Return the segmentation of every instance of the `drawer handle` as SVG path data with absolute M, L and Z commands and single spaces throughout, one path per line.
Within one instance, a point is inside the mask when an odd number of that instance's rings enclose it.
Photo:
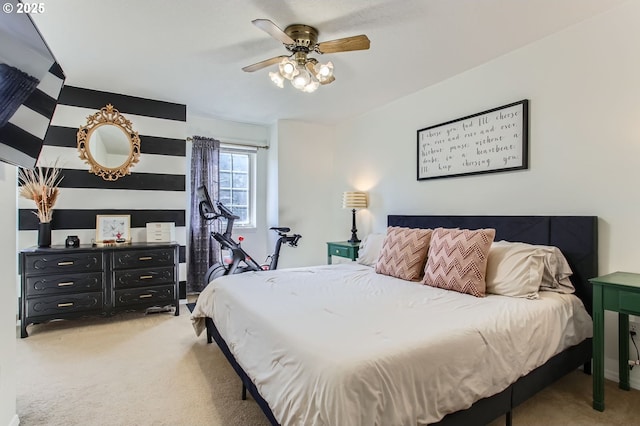
M 69 307 L 73 306 L 73 302 L 68 302 L 70 303 L 58 303 L 57 306 L 60 307 Z
M 149 294 L 143 294 L 138 297 L 140 298 L 148 298 L 153 297 L 153 295 Z
M 61 282 L 56 285 L 59 287 L 70 286 L 74 284 L 74 282 Z
M 73 265 L 74 263 L 74 261 L 66 261 L 64 262 L 58 262 L 57 266 L 66 266 Z
M 151 279 L 154 277 L 151 275 L 147 275 L 143 276 L 141 276 L 138 278 L 142 280 L 147 279 Z
M 336 254 L 339 254 L 341 252 L 337 249 L 335 250 Z
M 143 257 L 139 257 L 140 262 L 141 261 L 151 260 L 154 258 L 150 256 L 145 256 Z

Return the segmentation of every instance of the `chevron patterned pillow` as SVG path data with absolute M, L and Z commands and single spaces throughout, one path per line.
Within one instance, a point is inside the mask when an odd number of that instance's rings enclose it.
M 399 227 L 388 227 L 381 251 L 377 261 L 375 270 L 377 273 L 391 276 L 405 280 L 412 281 L 419 281 L 423 273 L 429 247 L 432 229 L 418 229 Z
M 432 234 L 429 250 L 429 257 L 426 264 L 423 283 L 431 286 L 473 295 L 477 297 L 484 297 L 486 290 L 485 278 L 488 254 L 495 235 L 495 229 L 480 229 L 476 230 L 436 228 Z

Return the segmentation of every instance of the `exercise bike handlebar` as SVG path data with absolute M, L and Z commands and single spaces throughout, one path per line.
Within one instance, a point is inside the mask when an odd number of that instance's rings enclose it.
M 234 220 L 239 219 L 239 216 L 233 214 L 233 212 L 219 201 L 216 204 L 216 205 L 220 212 L 219 217 L 223 217 L 228 220 Z
M 233 214 L 231 210 L 218 201 L 216 204 L 218 211 L 211 205 L 204 201 L 199 202 L 199 207 L 200 213 L 202 218 L 206 220 L 214 220 L 222 217 L 228 220 L 234 220 L 239 219 L 239 216 Z

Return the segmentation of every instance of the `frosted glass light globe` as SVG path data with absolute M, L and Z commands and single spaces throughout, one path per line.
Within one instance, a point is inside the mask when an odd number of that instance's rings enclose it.
M 278 72 L 269 72 L 269 76 L 274 84 L 280 88 L 281 88 L 285 87 L 283 85 L 284 79 L 280 73 Z
M 332 62 L 328 62 L 327 64 L 316 64 L 315 68 L 316 72 L 316 76 L 319 81 L 322 82 L 329 80 L 332 77 L 333 73 L 333 66 Z
M 280 62 L 279 66 L 279 70 L 282 76 L 287 79 L 291 80 L 297 73 L 298 71 L 296 68 L 295 63 L 286 58 Z
M 318 88 L 320 84 L 317 80 L 312 80 L 311 82 L 304 87 L 303 91 L 307 93 L 311 93 L 315 92 Z
M 298 74 L 294 77 L 292 81 L 292 85 L 297 89 L 302 90 L 310 83 L 311 79 L 311 77 L 308 71 L 304 69 L 298 69 Z

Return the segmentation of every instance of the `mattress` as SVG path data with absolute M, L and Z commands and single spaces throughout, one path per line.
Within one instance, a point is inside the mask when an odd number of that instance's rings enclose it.
M 428 424 L 438 421 L 447 414 L 470 407 L 473 402 L 501 391 L 561 351 L 592 336 L 591 320 L 578 297 L 545 291 L 535 300 L 492 295 L 480 298 L 376 274 L 372 268 L 352 263 L 240 274 L 219 278 L 208 285 L 200 295 L 191 318 L 197 334 L 204 330 L 204 317 L 211 317 L 238 363 L 252 380 L 281 425 L 386 425 Z

